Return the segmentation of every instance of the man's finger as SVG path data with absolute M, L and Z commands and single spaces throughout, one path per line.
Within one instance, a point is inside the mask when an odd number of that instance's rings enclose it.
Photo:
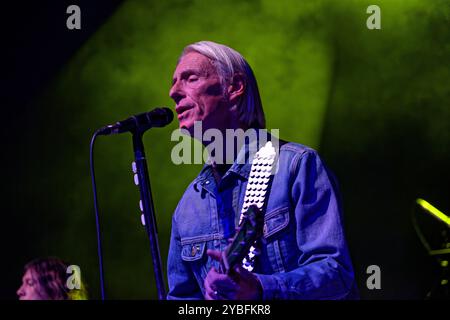
M 205 300 L 214 300 L 213 297 L 212 298 L 210 294 L 207 290 L 205 293 Z
M 208 249 L 207 251 L 207 255 L 213 259 L 217 261 L 220 261 L 221 259 L 221 255 L 222 255 L 221 251 Z
M 223 295 L 216 290 L 207 289 L 209 290 L 205 290 L 205 296 L 204 294 L 205 300 L 222 300 L 226 299 L 222 296 Z

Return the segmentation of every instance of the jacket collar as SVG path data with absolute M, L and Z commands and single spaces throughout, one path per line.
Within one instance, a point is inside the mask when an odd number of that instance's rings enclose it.
M 254 138 L 250 141 L 246 140 L 240 149 L 236 158 L 229 170 L 225 173 L 224 178 L 231 174 L 235 174 L 247 180 L 251 169 L 251 165 L 254 157 L 256 153 L 263 145 L 258 145 L 258 143 L 261 139 L 258 129 L 257 132 L 256 139 Z M 213 176 L 212 169 L 212 160 L 210 156 L 206 162 L 199 174 L 195 180 L 195 182 L 203 181 Z M 271 135 L 265 130 L 261 131 L 267 136 L 264 142 L 268 141 L 272 141 L 277 138 Z

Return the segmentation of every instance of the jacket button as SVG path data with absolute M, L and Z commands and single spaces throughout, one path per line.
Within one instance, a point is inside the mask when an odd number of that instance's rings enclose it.
M 267 224 L 264 224 L 263 229 L 263 233 L 265 237 L 267 234 Z
M 194 257 L 196 255 L 197 251 L 197 249 L 195 245 L 193 245 L 191 249 L 191 256 Z

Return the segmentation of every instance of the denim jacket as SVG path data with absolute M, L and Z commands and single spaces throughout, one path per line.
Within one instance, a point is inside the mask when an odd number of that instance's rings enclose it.
M 274 176 L 264 215 L 264 225 L 261 246 L 254 272 L 260 281 L 263 289 L 263 299 L 344 299 L 357 297 L 353 270 L 343 231 L 343 221 L 337 186 L 333 176 L 323 163 L 315 150 L 302 145 L 289 142 L 281 145 L 279 152 L 278 170 Z M 217 186 L 210 164 L 206 164 L 200 173 L 187 188 L 176 209 L 172 221 L 172 229 L 168 259 L 168 276 L 169 288 L 168 299 L 204 299 L 204 280 L 211 267 L 219 268 L 218 263 L 206 255 L 206 249 L 225 250 L 228 238 L 232 237 L 240 215 L 251 165 L 249 162 L 242 164 L 235 162 L 225 174 Z

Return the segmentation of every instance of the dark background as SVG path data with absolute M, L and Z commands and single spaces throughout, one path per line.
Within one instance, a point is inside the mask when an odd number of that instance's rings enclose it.
M 380 1 L 373 3 L 362 1 L 319 1 L 314 4 L 283 1 L 230 1 L 226 2 L 184 1 L 157 2 L 117 1 L 55 1 L 50 2 L 17 2 L 2 6 L 2 49 L 4 77 L 1 91 L 3 152 L 2 161 L 2 273 L 5 277 L 0 288 L 0 299 L 15 299 L 24 264 L 35 257 L 53 255 L 80 265 L 92 298 L 99 298 L 95 229 L 89 171 L 88 150 L 90 136 L 96 128 L 158 105 L 173 105 L 168 96 L 168 88 L 177 57 L 186 44 L 203 39 L 226 43 L 243 53 L 253 67 L 258 80 L 270 128 L 279 128 L 282 138 L 310 145 L 319 151 L 340 182 L 344 203 L 347 236 L 362 299 L 423 299 L 440 275 L 436 260 L 428 255 L 414 230 L 411 217 L 416 214 L 421 227 L 436 249 L 441 246 L 444 226 L 414 205 L 417 197 L 426 199 L 444 212 L 449 213 L 449 67 L 449 1 Z M 118 299 L 156 299 L 147 240 L 139 221 L 138 190 L 133 186 L 130 165 L 132 157 L 130 136 L 124 135 L 99 140 L 96 155 L 100 205 L 103 221 L 106 279 L 109 296 Z M 168 127 L 145 135 L 160 235 L 161 251 L 165 267 L 171 214 L 184 189 L 199 170 L 199 165 L 174 166 L 170 161 L 170 134 L 177 124 L 173 123 Z M 382 30 L 367 30 L 365 7 L 377 3 L 382 9 Z M 66 7 L 77 3 L 82 11 L 82 30 L 66 29 Z M 381 267 L 382 290 L 368 290 L 366 268 L 374 264 Z

